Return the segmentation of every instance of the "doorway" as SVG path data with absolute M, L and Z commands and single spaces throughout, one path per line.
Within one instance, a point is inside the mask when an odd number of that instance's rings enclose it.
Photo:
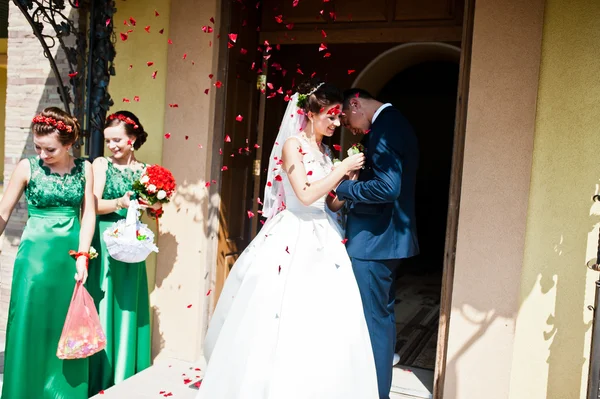
M 404 263 L 396 278 L 396 362 L 392 391 L 424 398 L 432 397 L 437 347 L 446 233 L 446 222 L 448 210 L 448 195 L 450 186 L 459 67 L 458 62 L 446 61 L 425 61 L 401 71 L 388 81 L 376 97 L 382 102 L 391 103 L 404 114 L 413 127 L 418 139 L 420 152 L 415 201 L 420 254 Z

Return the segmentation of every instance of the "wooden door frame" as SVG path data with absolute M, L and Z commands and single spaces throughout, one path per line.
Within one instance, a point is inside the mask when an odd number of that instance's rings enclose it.
M 438 329 L 438 336 L 434 377 L 434 386 L 433 399 L 443 399 L 450 321 L 452 309 L 452 298 L 455 268 L 455 260 L 458 231 L 458 227 L 464 157 L 469 90 L 472 48 L 474 13 L 476 0 L 465 0 L 461 47 L 461 54 L 459 70 L 459 76 L 455 122 L 454 137 L 447 221 L 440 307 L 440 315 Z

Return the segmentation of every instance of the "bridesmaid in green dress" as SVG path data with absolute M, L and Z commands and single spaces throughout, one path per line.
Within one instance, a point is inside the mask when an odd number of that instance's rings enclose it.
M 0 204 L 0 234 L 4 231 L 7 222 L 23 191 L 27 200 L 29 216 L 15 260 L 8 319 L 2 399 L 34 398 L 55 399 L 87 399 L 88 389 L 88 359 L 62 360 L 55 356 L 76 280 L 87 281 L 86 256 L 79 256 L 75 262 L 69 255 L 69 249 L 88 254 L 94 232 L 95 210 L 92 169 L 88 162 L 73 158 L 68 152 L 77 139 L 80 128 L 76 120 L 58 108 L 46 109 L 32 120 L 33 142 L 38 156 L 20 161 L 11 177 Z
M 133 181 L 140 176 L 146 165 L 136 159 L 134 152 L 146 141 L 147 135 L 137 117 L 131 113 L 124 110 L 108 116 L 104 135 L 105 141 L 112 155 L 108 157 L 97 158 L 93 163 L 94 183 L 94 194 L 97 199 L 97 225 L 93 243 L 99 254 L 98 258 L 90 262 L 90 275 L 87 286 L 90 293 L 96 302 L 101 322 L 107 337 L 106 349 L 92 356 L 90 360 L 90 396 L 119 383 L 150 366 L 151 362 L 151 348 L 149 314 L 149 296 L 145 261 L 133 264 L 116 261 L 108 255 L 102 235 L 105 230 L 115 222 L 125 217 L 130 199 Z M 161 204 L 156 204 L 152 209 L 160 209 Z M 148 205 L 140 202 L 142 206 Z

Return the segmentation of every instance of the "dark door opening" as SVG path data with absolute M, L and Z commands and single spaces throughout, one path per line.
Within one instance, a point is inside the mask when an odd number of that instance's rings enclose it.
M 397 368 L 413 370 L 430 370 L 431 381 L 423 381 L 424 385 L 433 388 L 433 371 L 435 366 L 446 230 L 453 147 L 455 118 L 459 71 L 459 64 L 451 62 L 432 61 L 415 65 L 399 73 L 387 83 L 377 96 L 380 101 L 391 103 L 403 113 L 413 126 L 419 141 L 420 159 L 417 179 L 416 200 L 417 228 L 421 254 L 405 262 L 397 275 L 396 308 L 397 341 L 395 350 L 399 357 Z

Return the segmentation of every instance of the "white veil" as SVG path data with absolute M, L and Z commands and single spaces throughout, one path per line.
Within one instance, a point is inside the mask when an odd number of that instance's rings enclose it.
M 285 195 L 281 179 L 282 165 L 282 152 L 285 141 L 289 138 L 300 133 L 304 128 L 306 124 L 306 117 L 297 105 L 298 99 L 298 93 L 295 93 L 290 99 L 283 117 L 278 134 L 273 147 L 269 160 L 267 180 L 265 188 L 262 215 L 269 220 L 274 216 L 285 208 Z

